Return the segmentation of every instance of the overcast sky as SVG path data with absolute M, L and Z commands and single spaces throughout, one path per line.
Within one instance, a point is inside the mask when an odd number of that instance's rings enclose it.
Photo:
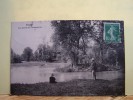
M 39 44 L 43 43 L 47 44 L 52 45 L 51 37 L 54 32 L 53 26 L 52 28 L 51 25 L 50 21 L 37 21 L 33 22 L 29 21 L 31 22 L 13 22 L 12 24 L 12 28 L 11 43 L 11 47 L 15 53 L 19 54 L 23 54 L 22 53 L 25 47 L 29 47 L 33 49 L 34 52 L 37 48 Z

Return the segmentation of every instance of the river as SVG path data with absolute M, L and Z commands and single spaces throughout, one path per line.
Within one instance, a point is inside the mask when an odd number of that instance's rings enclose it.
M 20 67 L 11 67 L 11 83 L 20 83 L 29 84 L 43 82 L 49 82 L 49 78 L 53 72 L 54 74 L 57 82 L 62 82 L 69 81 L 75 79 L 92 79 L 92 77 L 91 72 L 54 72 L 55 67 L 44 67 L 36 66 L 28 67 L 22 66 Z M 119 78 L 122 76 L 122 73 L 118 71 L 105 71 L 101 72 L 97 72 L 97 79 L 101 79 L 110 80 L 114 79 Z

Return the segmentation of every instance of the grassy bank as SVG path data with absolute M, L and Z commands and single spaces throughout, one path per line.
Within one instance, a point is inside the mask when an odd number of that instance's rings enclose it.
M 14 67 L 22 67 L 20 66 L 26 67 L 39 66 L 45 65 L 45 62 L 41 62 L 35 61 L 33 62 L 32 60 L 31 62 L 27 62 L 17 63 L 12 63 L 11 66 Z
M 95 80 L 87 79 L 89 80 L 83 79 L 81 80 L 74 80 L 67 82 L 61 82 L 53 84 L 48 83 L 44 83 L 28 84 L 12 84 L 11 87 L 11 93 L 17 95 L 45 95 L 50 96 L 48 95 L 56 96 L 60 95 L 61 96 L 68 96 L 66 95 L 74 96 L 78 95 L 81 96 L 86 95 L 84 96 L 91 95 L 124 95 L 124 80 L 122 79 L 108 80 Z

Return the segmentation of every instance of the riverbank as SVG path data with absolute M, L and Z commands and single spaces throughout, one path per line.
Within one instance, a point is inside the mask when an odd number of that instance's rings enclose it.
M 71 68 L 73 67 L 71 66 L 70 62 L 66 63 L 62 62 L 51 62 L 53 63 L 49 62 L 42 61 L 38 62 L 40 61 L 34 61 L 26 62 L 27 61 L 20 63 L 13 63 L 11 64 L 11 68 L 14 67 L 32 67 L 36 66 L 44 68 L 51 68 L 49 67 L 55 68 L 54 71 L 55 72 L 79 72 L 86 71 L 84 72 L 91 70 L 87 68 L 89 67 L 82 66 L 82 65 Z M 124 73 L 124 69 L 119 69 L 115 66 L 110 66 L 98 65 L 97 67 L 97 71 L 100 71 L 98 72 L 103 71 L 117 71 L 122 70 Z
M 48 82 L 32 84 L 11 84 L 11 93 L 15 95 L 38 95 L 55 96 L 79 96 L 96 95 L 124 95 L 124 81 L 123 79 L 107 80 L 103 80 L 97 79 L 99 80 L 83 79 L 77 79 L 79 80 L 74 80 L 66 82 L 61 82 L 53 84 L 48 83 Z
M 57 62 L 51 62 L 53 63 L 49 62 L 42 61 L 38 62 L 40 61 L 34 61 L 26 62 L 27 61 L 20 63 L 13 63 L 12 62 L 11 67 L 31 67 L 35 66 L 42 67 L 52 67 L 56 68 L 61 67 L 66 67 L 64 66 L 68 63 L 64 63 L 60 62 L 61 63 Z

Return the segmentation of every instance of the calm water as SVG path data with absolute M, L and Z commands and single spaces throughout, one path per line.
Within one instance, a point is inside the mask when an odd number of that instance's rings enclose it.
M 49 78 L 53 72 L 56 78 L 56 81 L 59 82 L 69 81 L 75 79 L 92 79 L 92 77 L 91 72 L 66 72 L 68 73 L 54 72 L 54 69 L 56 68 L 50 67 L 50 68 L 35 66 L 31 67 L 12 67 L 11 70 L 11 83 L 26 83 L 28 84 L 33 83 L 44 82 L 48 82 L 49 80 Z M 106 71 L 104 72 L 97 72 L 97 78 L 99 79 L 103 79 L 110 80 L 118 78 L 122 76 L 122 73 L 121 73 L 117 71 Z

